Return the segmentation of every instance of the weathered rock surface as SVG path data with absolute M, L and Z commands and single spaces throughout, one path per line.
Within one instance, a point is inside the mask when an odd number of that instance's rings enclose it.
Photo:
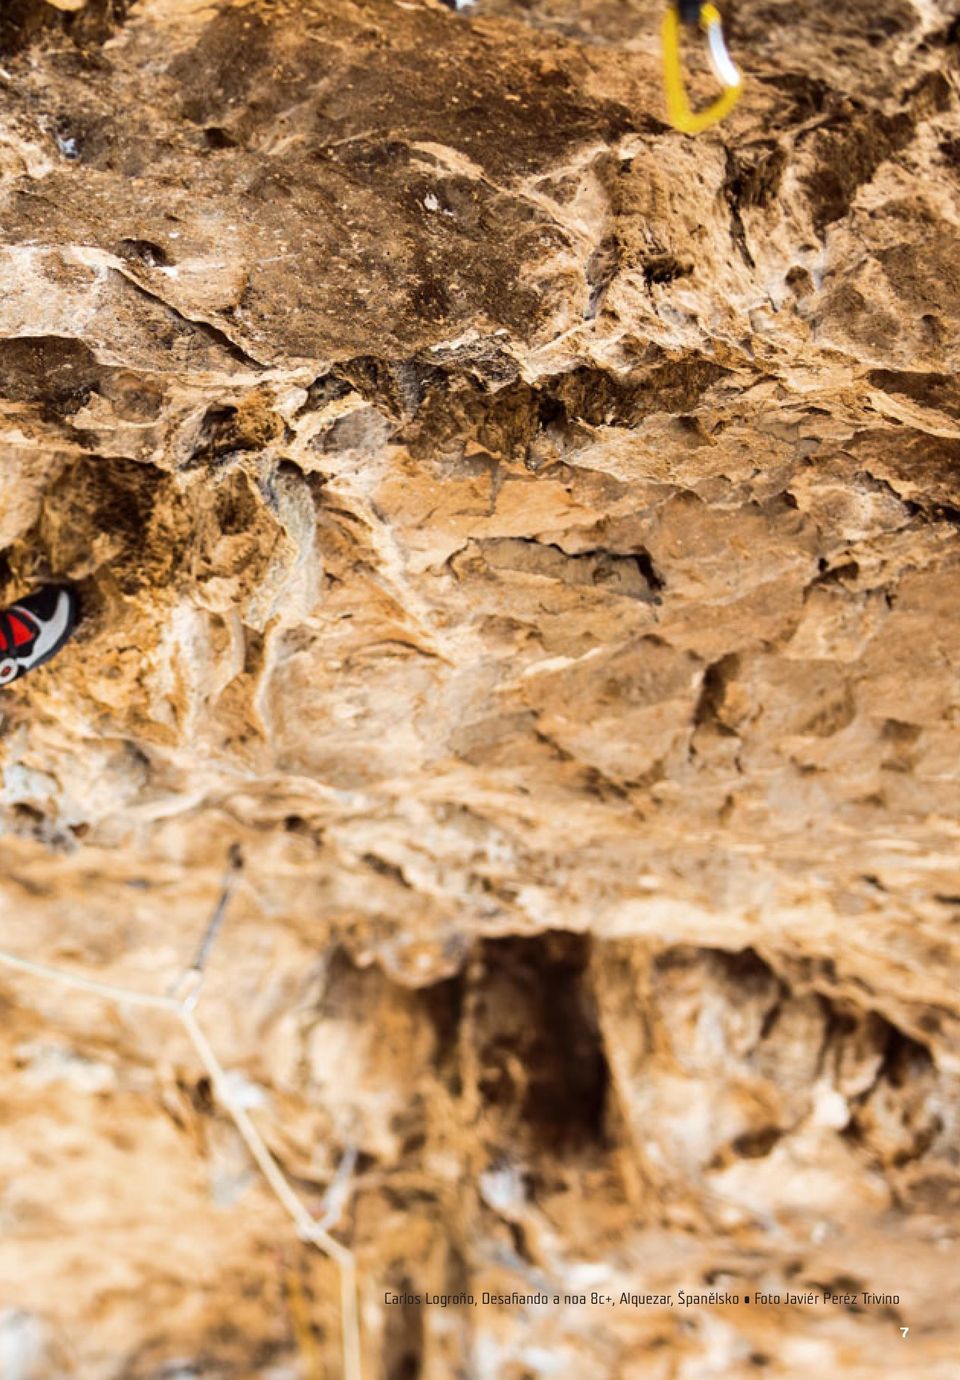
M 212 959 L 202 1021 L 274 1152 L 309 1203 L 318 1204 L 347 1144 L 360 1154 L 340 1234 L 359 1261 L 366 1376 L 391 1380 L 874 1376 L 956 1378 L 960 1180 L 960 603 L 960 140 L 957 12 L 939 0 L 729 4 L 730 41 L 749 78 L 741 106 L 720 130 L 690 141 L 662 123 L 654 0 L 489 0 L 463 15 L 429 1 L 14 0 L 0 15 L 0 598 L 52 575 L 78 581 L 88 616 L 73 644 L 2 697 L 0 946 L 92 977 L 163 993 L 193 956 L 231 844 L 243 847 L 246 880 Z M 339 1374 L 334 1268 L 295 1243 L 175 1023 L 1 971 L 3 1128 L 0 1143 L 0 1372 L 6 1380 L 223 1380 Z M 386 1308 L 384 1292 L 529 1291 L 891 1293 L 900 1305 Z

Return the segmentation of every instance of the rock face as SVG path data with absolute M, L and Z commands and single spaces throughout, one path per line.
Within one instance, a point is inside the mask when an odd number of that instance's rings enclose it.
M 212 956 L 200 1016 L 235 1090 L 309 1208 L 317 1208 L 347 1146 L 358 1155 L 337 1237 L 356 1253 L 366 1380 L 669 1380 L 763 1376 L 956 1380 L 960 1182 L 960 604 L 960 211 L 957 19 L 941 0 L 729 4 L 728 36 L 748 83 L 732 119 L 694 141 L 663 124 L 654 0 L 485 0 L 469 13 L 385 0 L 13 0 L 0 16 L 0 598 L 54 575 L 77 582 L 87 615 L 58 659 L 2 693 L 0 945 L 7 952 L 143 991 L 166 992 L 195 952 L 231 845 L 243 849 L 245 878 Z M 340 1374 L 337 1277 L 270 1198 L 177 1022 L 0 968 L 3 1128 L 0 1134 L 0 1372 L 5 1380 L 307 1380 Z M 472 1292 L 478 1306 L 387 1303 L 385 1298 Z M 482 1295 L 544 1291 L 551 1303 L 482 1305 Z M 622 1293 L 672 1296 L 669 1305 L 620 1303 Z

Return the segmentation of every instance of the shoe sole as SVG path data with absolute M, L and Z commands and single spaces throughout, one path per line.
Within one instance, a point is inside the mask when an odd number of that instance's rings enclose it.
M 41 624 L 37 640 L 34 645 L 36 653 L 28 665 L 22 668 L 14 679 L 18 679 L 44 664 L 54 657 L 73 634 L 80 617 L 79 602 L 75 591 L 67 586 L 59 587 L 57 605 L 52 617 Z M 32 623 L 40 622 L 27 606 L 14 603 L 9 608 L 8 612 L 15 612 Z

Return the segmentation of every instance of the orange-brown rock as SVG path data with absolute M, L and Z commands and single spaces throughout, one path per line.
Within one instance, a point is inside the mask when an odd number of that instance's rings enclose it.
M 0 603 L 53 576 L 78 583 L 86 614 L 79 634 L 52 663 L 0 694 L 0 949 L 104 981 L 166 993 L 194 954 L 232 845 L 243 849 L 245 878 L 213 954 L 199 1013 L 242 1101 L 309 1207 L 318 1206 L 347 1146 L 358 1156 L 338 1235 L 358 1259 L 365 1380 L 742 1380 L 749 1377 L 956 1380 L 958 1334 L 960 830 L 960 135 L 957 16 L 942 0 L 728 4 L 728 37 L 747 84 L 730 120 L 693 140 L 664 124 L 654 0 L 486 0 L 459 14 L 429 0 L 11 0 L 0 17 Z M 308 1380 L 341 1373 L 335 1269 L 295 1240 L 176 1022 L 1 969 L 0 1374 L 4 1380 Z M 478 1306 L 385 1303 L 386 1295 L 464 1294 Z M 552 1300 L 483 1306 L 483 1292 Z

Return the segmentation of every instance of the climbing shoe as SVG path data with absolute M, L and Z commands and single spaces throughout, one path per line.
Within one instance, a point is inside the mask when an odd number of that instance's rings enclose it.
M 34 668 L 44 663 L 57 653 L 74 631 L 79 617 L 77 596 L 70 587 L 50 585 L 41 587 L 0 612 L 0 686 L 7 685 Z

